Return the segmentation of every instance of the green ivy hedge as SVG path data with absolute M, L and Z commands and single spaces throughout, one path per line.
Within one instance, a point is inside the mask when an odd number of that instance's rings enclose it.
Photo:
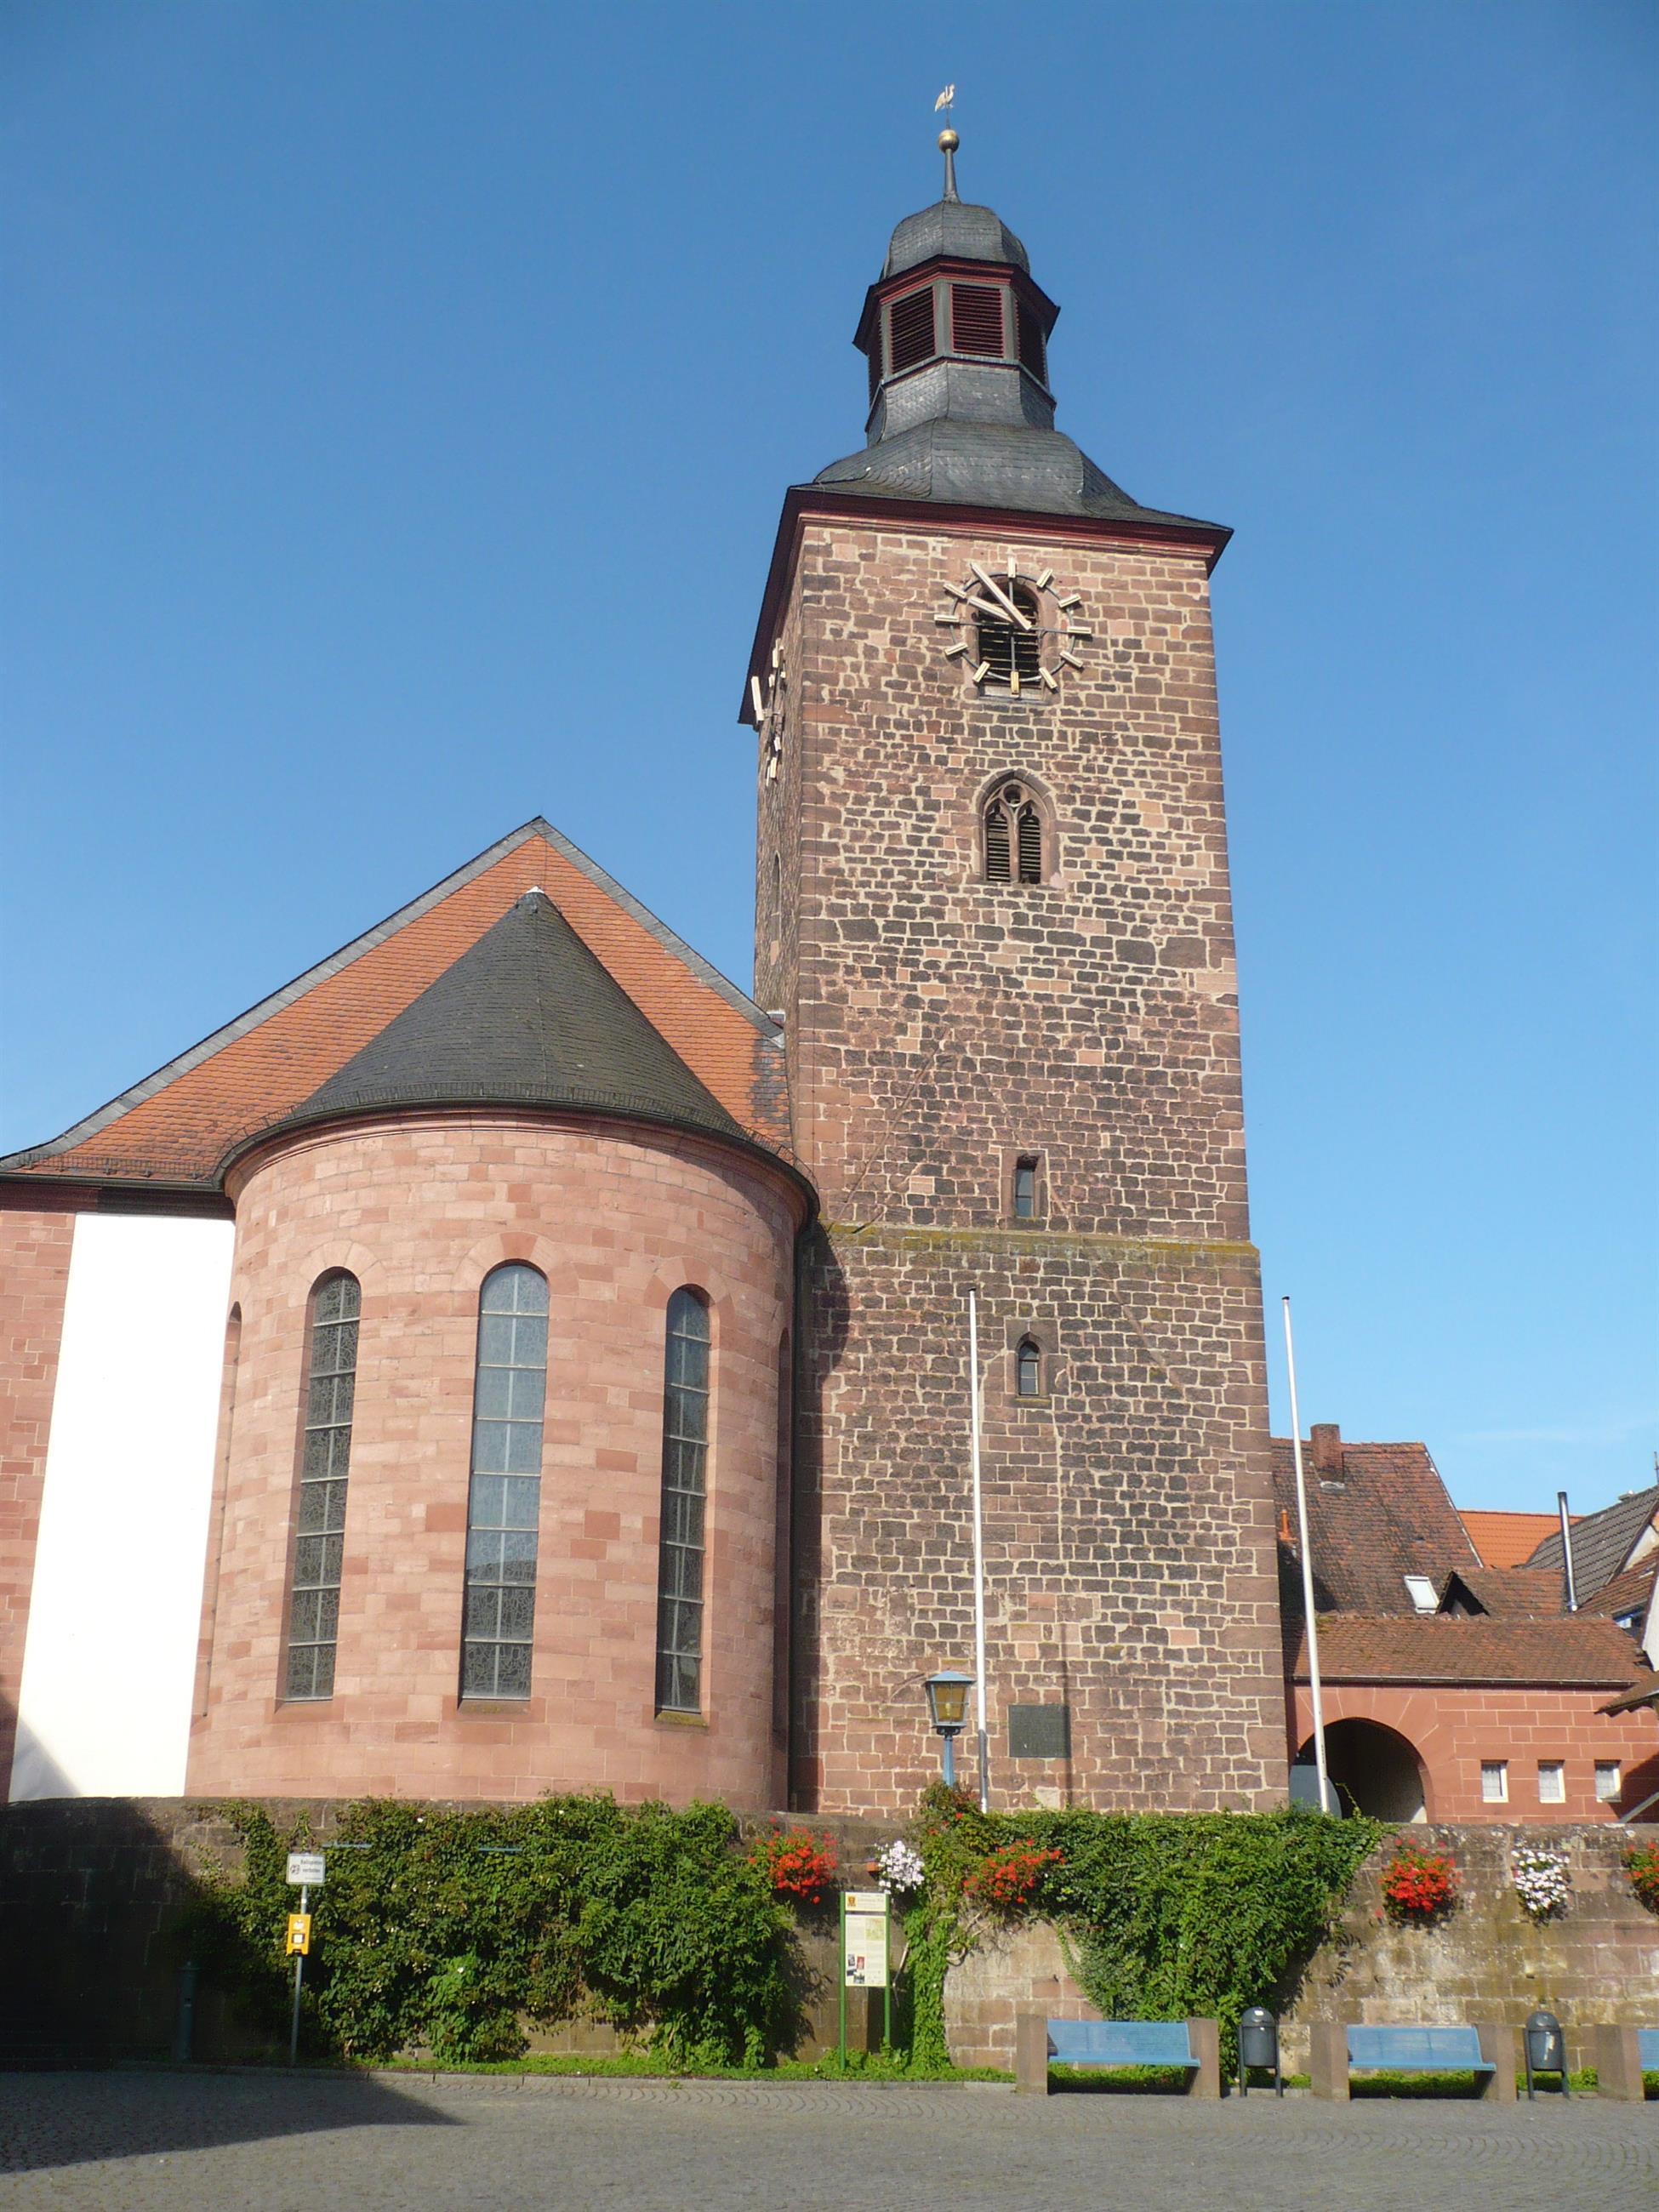
M 790 1914 L 775 1900 L 767 1875 L 738 1850 L 736 1820 L 721 1806 L 622 1808 L 608 1796 L 568 1796 L 507 1810 L 444 1811 L 375 1800 L 349 1807 L 329 1844 L 327 1884 L 313 1894 L 313 1954 L 307 1962 L 304 2034 L 307 2049 L 375 2062 L 422 2046 L 446 2064 L 514 2058 L 526 2047 L 523 2021 L 551 2024 L 580 2011 L 645 2037 L 657 2053 L 681 2064 L 759 2063 L 793 2043 L 797 2008 Z M 281 1835 L 261 1808 L 239 1805 L 228 1812 L 246 1845 L 243 1878 L 209 1882 L 182 1935 L 209 1977 L 234 1991 L 256 2025 L 276 2038 L 287 2026 L 290 1971 L 283 1955 L 286 1915 L 298 1902 L 284 1879 L 287 1850 L 312 1841 L 304 1821 Z
M 945 1972 L 975 1942 L 968 1885 L 989 1856 L 1025 1841 L 1060 1857 L 1042 1869 L 1031 1897 L 1018 1916 L 1056 1922 L 1073 1974 L 1089 1999 L 1106 2018 L 1218 2017 L 1231 2064 L 1240 2013 L 1255 2002 L 1277 2009 L 1291 1996 L 1299 1971 L 1331 1930 L 1358 1868 L 1387 1828 L 1366 1819 L 1334 1820 L 1295 1808 L 1262 1814 L 1104 1814 L 1084 1811 L 981 1815 L 970 1800 L 936 1784 L 923 1801 L 918 1834 L 928 1878 L 922 1899 L 906 1917 L 912 1965 L 911 2034 L 918 2052 L 943 2053 Z

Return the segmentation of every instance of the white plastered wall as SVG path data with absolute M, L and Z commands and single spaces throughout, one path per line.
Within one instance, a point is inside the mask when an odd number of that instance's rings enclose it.
M 222 1364 L 234 1231 L 229 1222 L 82 1214 L 76 1219 L 20 1692 L 10 1800 L 76 1796 L 176 1796 L 184 1790 Z

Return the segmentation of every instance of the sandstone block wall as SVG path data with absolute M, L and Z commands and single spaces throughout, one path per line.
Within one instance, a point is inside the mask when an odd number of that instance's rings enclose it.
M 913 526 L 808 516 L 779 631 L 787 687 L 775 775 L 763 742 L 757 884 L 757 995 L 785 1012 L 794 1143 L 824 1205 L 804 1322 L 796 1512 L 796 1801 L 826 1808 L 902 1806 L 933 1758 L 918 1714 L 921 1678 L 939 1663 L 969 1664 L 967 1287 L 978 1286 L 987 1373 L 986 1492 L 991 1680 L 1000 1739 L 1008 1703 L 1071 1700 L 1073 1757 L 1040 1773 L 998 1761 L 997 1797 L 1190 1808 L 1265 1803 L 1282 1790 L 1285 1765 L 1259 1290 L 1248 1229 L 1237 1000 L 1206 578 L 1200 555 L 1035 532 L 1030 517 L 996 538 L 925 515 Z M 1030 575 L 1048 568 L 1094 634 L 1058 693 L 976 690 L 934 619 L 973 560 L 1005 574 L 1011 557 Z M 1047 879 L 1027 886 L 981 881 L 979 820 L 987 794 L 1012 775 L 1041 794 L 1050 817 Z M 1010 1406 L 1009 1360 L 1022 1332 L 1044 1351 L 1042 1399 Z M 1042 1218 L 1016 1230 L 1010 1219 L 1012 1161 L 1041 1158 Z

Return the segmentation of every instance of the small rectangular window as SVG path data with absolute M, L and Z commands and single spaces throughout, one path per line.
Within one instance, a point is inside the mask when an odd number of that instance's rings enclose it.
M 1033 1222 L 1038 1218 L 1040 1162 L 1037 1155 L 1019 1156 L 1016 1162 L 1013 1173 L 1012 1212 L 1015 1221 Z
M 1538 1767 L 1538 1796 L 1540 1803 L 1559 1804 L 1565 1802 L 1565 1765 L 1559 1761 L 1540 1761 Z
M 1508 1802 L 1508 1765 L 1506 1761 L 1485 1761 L 1481 1766 L 1481 1794 L 1483 1802 L 1489 1803 L 1504 1803 Z
M 1595 1796 L 1598 1802 L 1614 1802 L 1620 1798 L 1622 1790 L 1621 1764 L 1617 1761 L 1596 1761 L 1595 1767 Z
M 1408 1574 L 1403 1577 L 1406 1588 L 1416 1611 L 1421 1613 L 1432 1613 L 1437 1610 L 1438 1602 L 1435 1584 L 1430 1577 Z

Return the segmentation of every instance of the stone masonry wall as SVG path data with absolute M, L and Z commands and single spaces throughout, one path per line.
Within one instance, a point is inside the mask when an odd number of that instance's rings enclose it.
M 931 1754 L 913 1712 L 931 1667 L 968 1663 L 966 1289 L 977 1285 L 988 1375 L 986 1465 L 990 1675 L 996 1703 L 1072 1701 L 1073 1759 L 1014 1775 L 998 1759 L 998 1802 L 1021 1802 L 1035 1789 L 1098 1804 L 1256 1805 L 1283 1790 L 1284 1763 L 1259 1287 L 1249 1237 L 1236 988 L 1206 578 L 1199 554 L 1042 534 L 1029 517 L 997 538 L 922 517 L 914 527 L 808 517 L 780 631 L 788 686 L 779 773 L 760 782 L 757 995 L 785 1012 L 794 1144 L 824 1204 L 802 1341 L 795 1555 L 796 1802 L 828 1808 L 902 1806 Z M 1012 558 L 1029 575 L 1049 569 L 1094 633 L 1059 692 L 979 693 L 935 619 L 974 560 L 1005 574 Z M 978 824 L 986 793 L 1012 774 L 1044 795 L 1053 820 L 1046 881 L 1015 887 L 982 882 Z M 1007 1361 L 1022 1330 L 1044 1352 L 1042 1400 L 1010 1407 Z M 1042 1158 L 1040 1219 L 1011 1224 L 1012 1163 L 1028 1151 Z

